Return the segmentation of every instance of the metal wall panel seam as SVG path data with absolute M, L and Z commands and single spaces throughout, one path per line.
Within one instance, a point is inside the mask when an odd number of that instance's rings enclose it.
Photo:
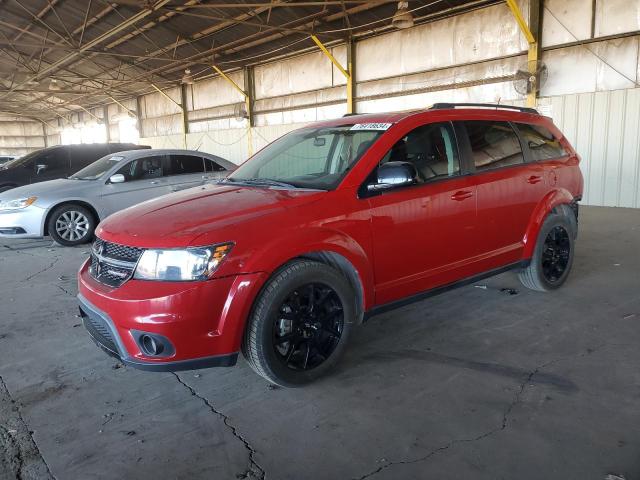
M 627 110 L 627 90 L 624 90 L 623 93 L 621 117 L 622 115 L 622 127 L 620 137 L 620 142 L 619 147 L 620 157 L 617 181 L 616 204 L 617 208 L 621 206 L 622 177 L 624 165 L 623 161 L 624 159 L 625 131 L 624 126 L 627 118 L 626 114 Z
M 609 129 L 611 114 L 611 101 L 610 103 L 611 96 L 610 92 L 606 92 L 606 107 L 605 126 L 604 131 L 605 135 L 604 156 L 602 160 L 601 173 L 601 199 L 599 203 L 600 205 L 604 205 L 606 196 L 605 194 L 606 184 L 606 174 L 609 152 Z

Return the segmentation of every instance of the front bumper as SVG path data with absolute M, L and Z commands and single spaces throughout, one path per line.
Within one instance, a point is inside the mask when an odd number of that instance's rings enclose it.
M 84 263 L 79 273 L 79 305 L 84 325 L 94 342 L 108 354 L 120 359 L 123 363 L 139 369 L 155 371 L 173 371 L 234 365 L 237 359 L 246 320 L 253 300 L 263 282 L 263 274 L 259 273 L 228 277 L 200 282 L 162 282 L 130 280 L 118 288 L 111 288 L 94 280 L 88 273 L 88 262 Z M 141 332 L 167 339 L 171 346 L 170 355 L 150 355 L 145 353 L 139 341 Z
M 12 211 L 0 211 L 0 237 L 5 238 L 37 238 L 42 236 L 45 210 L 33 205 L 23 209 Z

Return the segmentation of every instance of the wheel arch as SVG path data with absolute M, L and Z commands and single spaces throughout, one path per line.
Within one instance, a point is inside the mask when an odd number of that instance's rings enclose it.
M 52 214 L 58 207 L 66 205 L 78 205 L 89 210 L 94 216 L 96 222 L 100 222 L 100 217 L 96 208 L 91 204 L 85 200 L 75 199 L 67 199 L 60 201 L 49 207 L 44 217 L 42 227 L 43 236 L 49 235 L 48 228 L 48 224 Z
M 310 252 L 295 258 L 310 259 L 323 263 L 332 267 L 339 271 L 349 282 L 354 290 L 356 297 L 356 313 L 357 311 L 356 323 L 360 324 L 363 322 L 365 310 L 365 296 L 364 287 L 359 272 L 347 258 L 340 254 L 330 250 L 322 250 Z
M 575 209 L 571 206 L 576 202 L 574 197 L 567 189 L 556 189 L 545 196 L 538 204 L 531 217 L 523 240 L 524 246 L 523 258 L 530 258 L 533 254 L 539 232 L 546 217 L 551 213 L 556 213 L 568 216 L 568 217 L 575 229 L 574 234 L 577 234 L 577 219 L 575 215 Z
M 352 286 L 356 294 L 358 305 L 358 321 L 362 320 L 365 311 L 371 308 L 374 298 L 374 281 L 372 264 L 365 250 L 360 243 L 350 236 L 340 231 L 319 227 L 302 229 L 292 229 L 287 233 L 278 236 L 278 240 L 271 240 L 255 250 L 251 250 L 249 256 L 250 260 L 242 266 L 244 270 L 250 272 L 264 272 L 267 276 L 261 288 L 286 264 L 297 259 L 309 259 L 329 265 L 342 273 Z M 221 274 L 231 274 L 236 273 L 230 270 Z

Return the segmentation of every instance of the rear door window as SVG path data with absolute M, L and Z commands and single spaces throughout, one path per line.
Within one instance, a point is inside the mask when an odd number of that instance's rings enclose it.
M 540 161 L 558 158 L 568 155 L 566 151 L 549 130 L 542 126 L 529 124 L 522 124 L 518 123 L 517 126 L 523 140 L 530 152 L 530 157 L 532 161 Z
M 464 124 L 467 131 L 470 143 L 473 162 L 477 172 L 514 165 L 524 164 L 524 158 L 519 139 L 516 133 L 508 122 L 488 121 L 465 121 Z
M 175 175 L 204 173 L 204 162 L 202 156 L 171 154 L 169 157 L 169 175 Z

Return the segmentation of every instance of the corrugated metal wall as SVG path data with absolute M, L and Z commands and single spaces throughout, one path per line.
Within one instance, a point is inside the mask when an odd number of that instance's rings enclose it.
M 584 204 L 608 206 L 640 208 L 640 88 L 632 89 L 559 96 L 541 100 L 542 109 L 552 117 L 554 121 L 572 143 L 583 159 L 581 166 L 585 179 L 585 194 L 583 200 Z
M 27 121 L 22 117 L 0 116 L 0 154 L 12 155 L 19 156 L 44 147 L 45 143 L 43 125 L 39 122 L 31 121 Z

